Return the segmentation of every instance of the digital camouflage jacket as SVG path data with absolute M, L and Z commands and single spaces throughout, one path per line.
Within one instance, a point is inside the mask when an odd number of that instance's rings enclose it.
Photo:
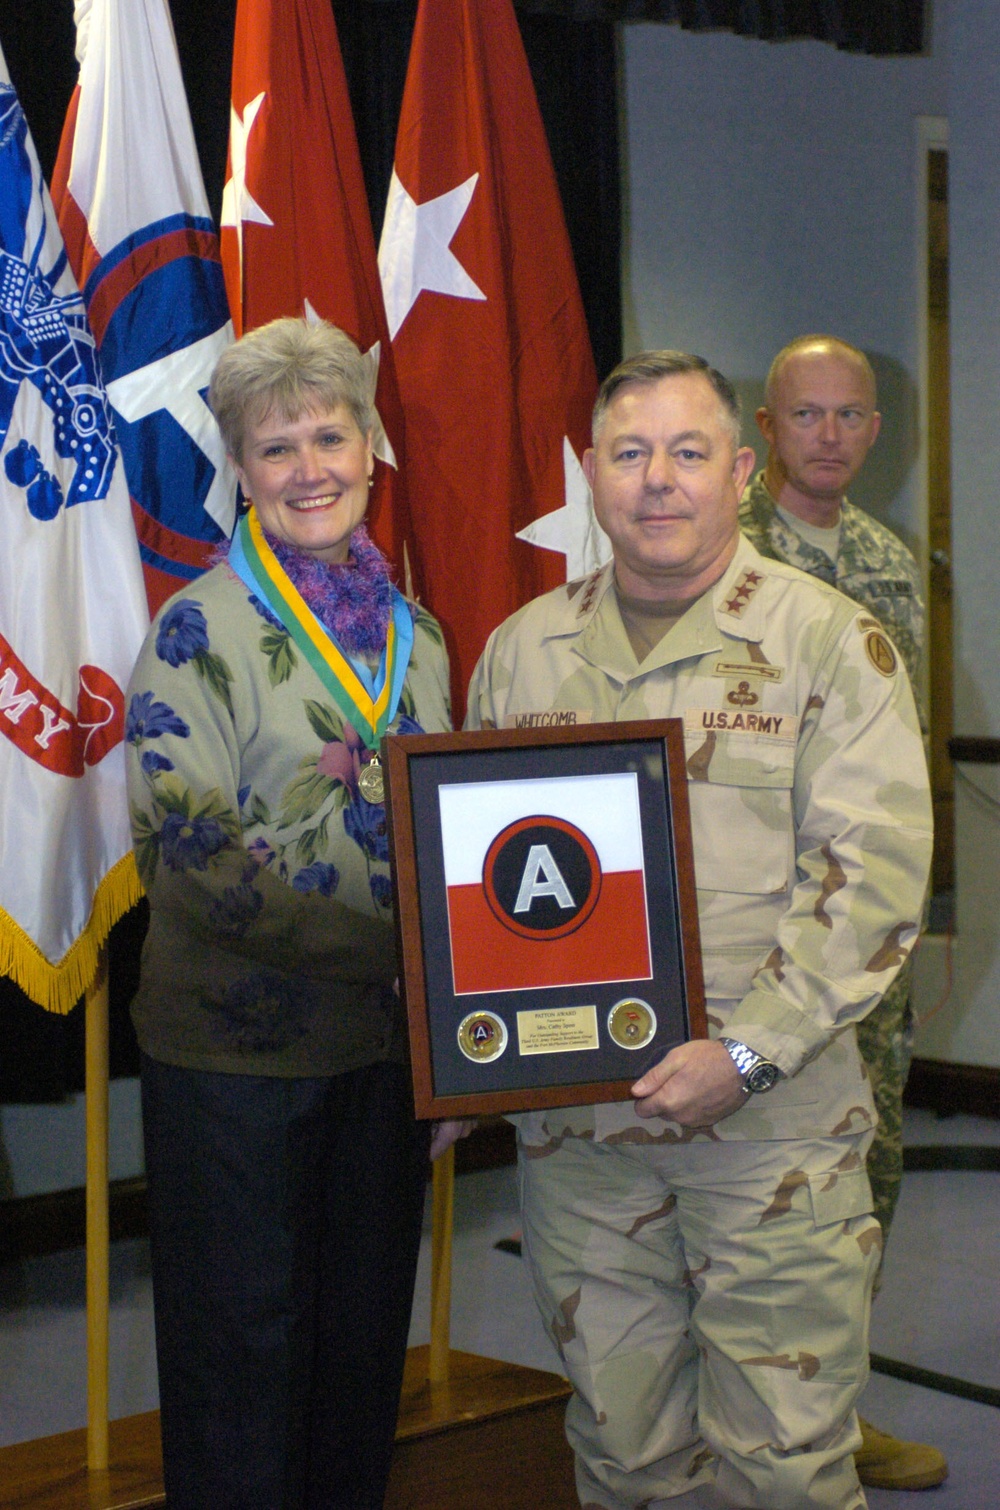
M 745 490 L 740 509 L 740 528 L 763 556 L 793 565 L 836 588 L 876 615 L 903 656 L 917 702 L 921 706 L 921 662 L 924 634 L 924 611 L 919 570 L 911 552 L 891 530 L 863 510 L 844 500 L 838 553 L 836 563 L 787 524 L 765 484 L 762 470 Z

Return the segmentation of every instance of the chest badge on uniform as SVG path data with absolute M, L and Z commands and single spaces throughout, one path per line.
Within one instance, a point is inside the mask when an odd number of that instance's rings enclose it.
M 883 677 L 890 678 L 895 675 L 897 668 L 897 657 L 890 642 L 881 631 L 871 630 L 865 637 L 865 650 L 872 665 Z
M 740 680 L 736 688 L 727 694 L 726 701 L 730 704 L 737 707 L 747 707 L 756 705 L 759 701 L 758 695 L 750 690 L 749 680 Z

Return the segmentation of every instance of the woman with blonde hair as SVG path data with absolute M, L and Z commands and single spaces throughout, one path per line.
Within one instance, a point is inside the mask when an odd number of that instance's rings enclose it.
M 223 353 L 208 396 L 248 503 L 224 560 L 163 607 L 151 628 L 130 685 L 126 733 L 133 840 L 152 915 L 133 1012 L 140 1043 L 166 1495 L 173 1509 L 381 1507 L 391 1453 L 421 1225 L 431 1129 L 413 1116 L 395 957 L 382 775 L 376 752 L 383 733 L 450 728 L 447 660 L 437 622 L 400 595 L 364 526 L 373 469 L 371 380 L 357 346 L 331 325 L 284 319 L 253 331 Z M 440 1123 L 434 1139 L 443 1148 L 459 1128 Z

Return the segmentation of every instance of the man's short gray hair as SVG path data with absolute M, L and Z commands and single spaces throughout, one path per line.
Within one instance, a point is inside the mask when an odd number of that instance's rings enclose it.
M 732 435 L 734 449 L 740 445 L 742 415 L 740 399 L 731 382 L 701 356 L 669 349 L 642 352 L 619 363 L 601 384 L 594 407 L 592 421 L 592 435 L 595 443 L 609 408 L 619 390 L 626 385 L 646 386 L 655 384 L 663 378 L 693 373 L 704 375 L 719 399 L 723 420 Z
M 344 403 L 364 436 L 373 428 L 374 414 L 372 372 L 355 343 L 343 331 L 326 321 L 313 323 L 287 316 L 253 329 L 225 350 L 215 366 L 209 389 L 209 403 L 228 451 L 240 464 L 248 427 L 271 415 L 292 422 L 308 411 L 323 412 Z

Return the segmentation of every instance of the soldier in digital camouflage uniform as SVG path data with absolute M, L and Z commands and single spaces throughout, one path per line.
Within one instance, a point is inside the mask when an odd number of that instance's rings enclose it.
M 911 552 L 891 530 L 846 499 L 845 492 L 860 470 L 879 430 L 874 372 L 863 353 L 848 344 L 827 336 L 804 336 L 785 346 L 772 363 L 757 421 L 770 447 L 766 466 L 747 487 L 740 509 L 740 527 L 762 555 L 794 565 L 841 591 L 878 617 L 903 657 L 920 708 L 920 671 L 925 625 L 919 570 Z M 902 1104 L 912 1051 L 913 1024 L 910 1003 L 912 961 L 908 960 L 874 1011 L 858 1025 L 858 1044 L 870 1076 L 879 1121 L 866 1163 L 885 1244 L 898 1197 L 903 1173 Z M 862 1422 L 865 1442 L 859 1462 L 862 1481 L 883 1488 L 913 1489 L 933 1486 L 946 1476 L 946 1461 L 937 1449 L 922 1444 L 900 1443 Z
M 864 1163 L 876 1118 L 853 1027 L 891 982 L 916 937 L 930 854 L 930 813 L 921 737 L 909 685 L 877 620 L 831 588 L 760 556 L 738 533 L 737 506 L 754 458 L 738 445 L 738 405 L 731 386 L 698 358 L 656 352 L 623 364 L 603 384 L 595 413 L 595 447 L 583 458 L 599 519 L 612 541 L 615 562 L 528 605 L 493 633 L 470 685 L 469 726 L 507 726 L 523 716 L 561 709 L 581 722 L 678 716 L 684 723 L 710 1039 L 680 1045 L 633 1086 L 634 1102 L 535 1112 L 517 1117 L 524 1239 L 539 1305 L 575 1388 L 566 1416 L 585 1510 L 633 1510 L 637 1506 L 855 1510 L 866 1503 L 851 1456 L 859 1439 L 853 1403 L 867 1375 L 867 1305 L 881 1244 Z

